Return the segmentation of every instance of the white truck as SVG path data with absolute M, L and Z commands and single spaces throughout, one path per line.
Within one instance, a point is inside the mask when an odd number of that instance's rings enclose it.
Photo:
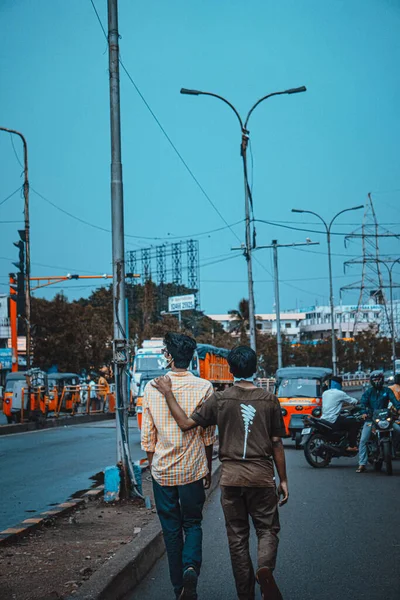
M 166 370 L 168 364 L 163 351 L 164 346 L 162 338 L 152 338 L 149 340 L 144 340 L 141 348 L 136 351 L 132 369 L 132 375 L 135 383 L 139 387 L 142 374 L 154 371 L 161 371 Z M 193 358 L 189 367 L 189 370 L 194 374 L 198 376 L 199 372 L 197 351 L 195 351 Z

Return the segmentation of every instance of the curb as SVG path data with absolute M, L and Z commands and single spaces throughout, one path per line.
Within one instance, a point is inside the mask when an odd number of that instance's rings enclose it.
M 50 418 L 43 422 L 31 422 L 18 424 L 0 425 L 0 436 L 3 435 L 48 429 L 56 427 L 89 423 L 99 421 L 99 422 L 116 418 L 114 413 L 109 414 L 81 415 L 68 416 L 59 418 Z
M 158 518 L 149 524 L 128 544 L 122 549 L 110 560 L 94 573 L 92 577 L 81 586 L 76 594 L 69 596 L 66 600 L 123 600 L 145 577 L 157 561 L 166 552 L 160 524 Z M 211 488 L 205 492 L 208 500 L 219 484 L 222 464 L 218 461 L 213 467 Z
M 64 516 L 73 511 L 75 508 L 84 503 L 90 498 L 96 497 L 103 493 L 104 486 L 100 485 L 95 488 L 88 490 L 79 498 L 66 501 L 55 506 L 51 509 L 40 514 L 36 517 L 28 518 L 21 522 L 0 532 L 0 547 L 6 546 L 7 544 L 12 543 L 40 528 L 45 524 L 57 517 Z

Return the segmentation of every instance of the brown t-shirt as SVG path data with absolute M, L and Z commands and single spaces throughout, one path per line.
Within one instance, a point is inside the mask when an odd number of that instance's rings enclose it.
M 218 425 L 219 437 L 219 457 L 222 462 L 221 485 L 232 486 L 261 487 L 274 487 L 274 473 L 272 457 L 272 437 L 281 437 L 286 434 L 278 399 L 273 395 L 260 388 L 245 388 L 235 385 L 221 392 L 216 392 L 198 409 L 190 417 L 204 428 L 214 425 Z

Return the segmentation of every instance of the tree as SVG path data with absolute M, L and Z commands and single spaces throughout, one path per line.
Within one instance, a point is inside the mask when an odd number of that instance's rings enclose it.
M 230 333 L 233 333 L 237 335 L 241 344 L 248 344 L 249 318 L 249 300 L 242 298 L 239 303 L 238 309 L 234 309 L 227 311 L 233 318 L 230 325 Z

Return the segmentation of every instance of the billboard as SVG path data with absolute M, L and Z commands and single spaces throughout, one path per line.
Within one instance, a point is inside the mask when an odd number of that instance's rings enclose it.
M 185 295 L 170 297 L 168 300 L 168 308 L 169 312 L 180 312 L 186 310 L 194 310 L 196 305 L 196 300 L 194 294 L 188 294 L 190 295 Z
M 7 348 L 1 348 L 0 351 L 0 370 L 10 370 L 12 366 L 12 350 Z

